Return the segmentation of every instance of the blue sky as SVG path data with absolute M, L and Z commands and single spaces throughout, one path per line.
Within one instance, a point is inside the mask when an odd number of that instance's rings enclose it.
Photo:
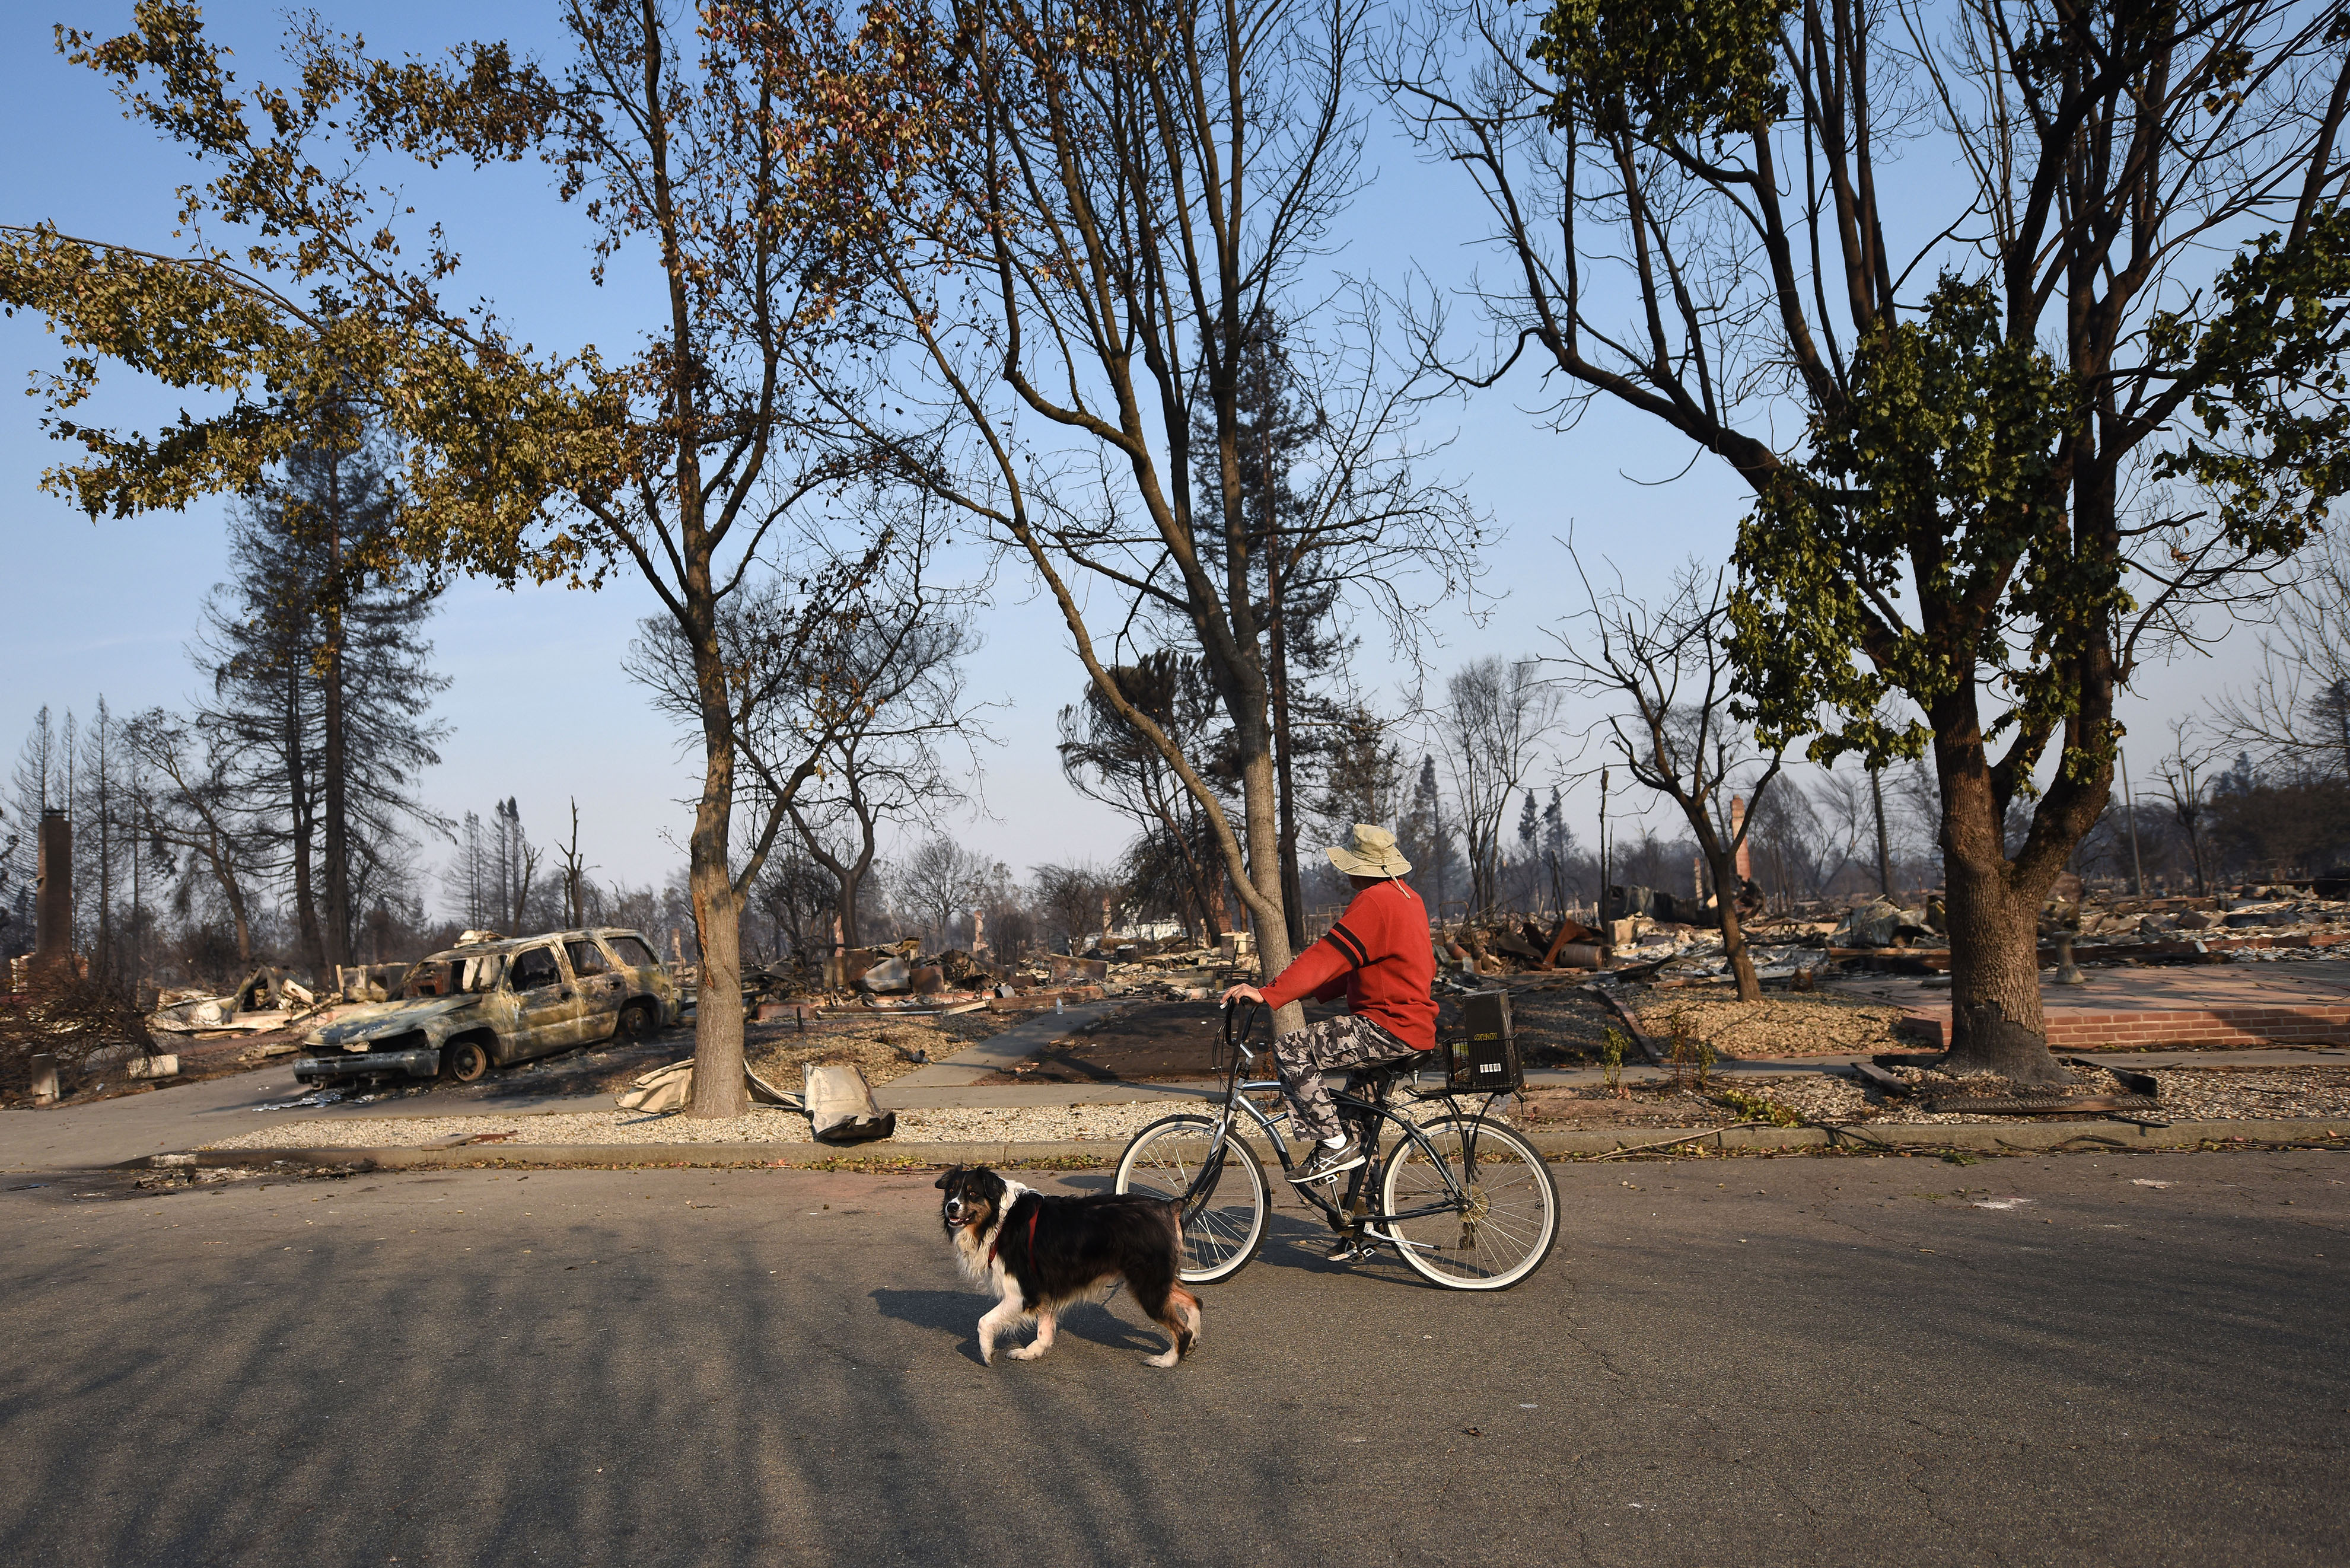
M 514 794 L 536 836 L 549 840 L 576 795 L 588 857 L 602 877 L 641 884 L 678 867 L 695 777 L 675 732 L 622 673 L 620 661 L 638 620 L 657 607 L 642 587 L 620 576 L 600 593 L 457 585 L 432 628 L 441 666 L 454 680 L 440 710 L 454 729 L 424 794 L 452 815 Z M 1446 477 L 1465 484 L 1499 526 L 1487 582 L 1502 597 L 1482 627 L 1452 610 L 1430 618 L 1428 656 L 1440 671 L 1472 656 L 1543 651 L 1571 593 L 1558 538 L 1572 528 L 1586 550 L 1615 558 L 1637 589 L 1691 554 L 1720 559 L 1743 505 L 1741 492 L 1718 465 L 1688 466 L 1688 450 L 1654 422 L 1600 403 L 1572 434 L 1550 434 L 1525 411 L 1546 400 L 1530 374 L 1436 417 Z M 36 400 L 0 400 L 0 543 L 16 591 L 0 628 L 0 746 L 11 752 L 41 704 L 87 712 L 102 693 L 118 713 L 183 701 L 194 680 L 183 652 L 224 560 L 221 506 L 95 524 L 36 488 L 39 472 L 62 452 L 37 430 Z M 0 213 L 9 223 L 51 219 L 70 234 L 168 247 L 174 189 L 194 168 L 179 151 L 123 120 L 102 84 L 54 52 L 53 22 L 110 33 L 127 25 L 128 5 L 9 6 L 0 26 Z M 987 642 L 970 668 L 972 694 L 999 704 L 982 789 L 986 813 L 953 822 L 958 836 L 1014 867 L 1115 855 L 1127 832 L 1120 821 L 1067 789 L 1052 750 L 1055 712 L 1079 692 L 1082 675 L 1055 613 L 1008 566 L 980 624 Z M 466 253 L 465 276 L 528 337 L 546 345 L 626 344 L 643 319 L 643 274 L 626 257 L 603 291 L 588 283 L 584 231 L 534 164 L 421 183 Z M 1447 237 L 1482 232 L 1466 181 L 1419 163 L 1383 119 L 1374 119 L 1367 188 L 1348 217 L 1337 266 L 1395 287 L 1415 267 L 1448 285 L 1464 276 L 1474 253 Z M 502 31 L 525 49 L 555 52 L 552 6 L 329 3 L 325 18 L 381 50 L 434 51 L 467 37 Z M 2161 722 L 2241 671 L 2251 640 L 2239 633 L 2222 661 L 2183 664 L 2143 682 L 2158 699 L 2129 704 L 2140 781 L 2150 774 Z M 283 13 L 255 4 L 209 5 L 206 24 L 237 49 L 243 73 L 282 78 L 275 41 Z M 54 364 L 55 346 L 36 319 L 0 320 L 0 368 L 17 379 Z M 127 383 L 108 391 L 103 415 L 151 428 L 178 403 Z M 1363 683 L 1394 707 L 1404 667 L 1367 626 Z M 1584 790 L 1574 815 L 1587 834 L 1595 803 Z

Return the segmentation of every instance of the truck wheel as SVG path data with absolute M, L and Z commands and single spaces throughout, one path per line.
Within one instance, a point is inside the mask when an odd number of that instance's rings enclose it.
M 452 1042 L 443 1047 L 442 1058 L 442 1071 L 445 1076 L 460 1084 L 471 1084 L 484 1078 L 492 1064 L 489 1054 L 483 1043 L 477 1040 L 466 1039 Z
M 642 1002 L 633 1002 L 621 1008 L 616 1023 L 613 1039 L 619 1044 L 633 1044 L 644 1040 L 654 1032 L 655 1021 L 651 1010 Z

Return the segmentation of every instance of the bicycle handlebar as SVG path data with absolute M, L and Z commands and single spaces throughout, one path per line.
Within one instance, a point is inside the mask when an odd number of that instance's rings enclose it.
M 1248 1047 L 1246 1041 L 1256 1023 L 1257 1016 L 1269 1012 L 1263 1002 L 1248 999 L 1222 1003 L 1222 1036 L 1224 1044 L 1235 1050 L 1242 1060 L 1253 1062 L 1256 1054 Z

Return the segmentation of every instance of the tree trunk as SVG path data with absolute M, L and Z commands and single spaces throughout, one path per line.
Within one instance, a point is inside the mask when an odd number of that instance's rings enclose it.
M 1727 850 L 1714 850 L 1707 857 L 1717 907 L 1718 927 L 1724 941 L 1725 956 L 1733 977 L 1737 999 L 1742 1002 L 1760 1002 L 1763 996 L 1737 910 L 1735 894 L 1738 885 L 1732 854 Z
M 315 824 L 312 800 L 307 790 L 307 760 L 302 740 L 302 711 L 299 691 L 301 661 L 296 658 L 288 677 L 286 785 L 291 819 L 291 854 L 300 959 L 315 978 L 323 971 L 324 953 L 313 879 L 313 864 Z
M 1243 775 L 1244 820 L 1248 867 L 1253 889 L 1277 910 L 1284 909 L 1274 758 L 1263 742 L 1263 727 L 1259 724 L 1254 745 L 1243 751 Z M 1269 982 L 1289 965 L 1294 956 L 1285 917 L 1280 920 L 1253 920 L 1261 979 Z M 1272 1025 L 1276 1035 L 1304 1027 L 1303 1003 L 1292 1002 L 1274 1011 Z
M 860 849 L 857 859 L 844 866 L 835 865 L 829 867 L 835 873 L 839 891 L 838 909 L 844 949 L 862 944 L 861 891 L 876 853 L 876 823 L 860 817 Z
M 1893 898 L 1894 891 L 1888 837 L 1881 785 L 1881 769 L 1871 767 L 1868 771 L 1874 812 L 1875 830 L 1881 895 L 1888 900 Z
M 98 721 L 97 834 L 98 938 L 93 971 L 100 985 L 109 985 L 114 978 L 113 950 L 111 862 L 113 857 L 111 775 L 113 767 L 108 711 L 101 700 Z
M 726 855 L 728 811 L 723 803 L 712 803 L 706 791 L 693 826 L 689 880 L 701 951 L 697 993 L 693 1090 L 689 1113 L 694 1118 L 733 1118 L 746 1115 L 749 1108 L 743 1055 L 744 1017 L 741 992 L 740 911 L 732 884 Z
M 702 691 L 706 774 L 690 840 L 689 887 L 700 948 L 693 1080 L 689 1116 L 697 1119 L 734 1118 L 749 1113 L 743 1052 L 744 1019 L 741 990 L 740 905 L 733 888 L 729 857 L 734 760 L 726 681 L 712 636 L 696 647 L 697 679 Z
M 1299 867 L 1283 590 L 1278 535 L 1269 515 L 1266 522 L 1270 660 L 1269 695 L 1277 773 L 1278 831 L 1282 896 L 1288 944 L 1293 952 L 1305 947 L 1302 881 Z
M 254 956 L 251 925 L 244 898 L 232 871 L 215 864 L 216 874 L 231 915 L 235 936 L 239 964 L 244 971 L 249 972 Z
M 2048 1050 L 2038 971 L 2038 910 L 2054 873 L 2022 878 L 2004 853 L 2003 836 L 1988 778 L 1958 773 L 1939 754 L 1943 767 L 1943 838 L 1947 922 L 1952 963 L 1950 1044 L 1940 1065 L 1949 1072 L 1993 1074 L 2021 1084 L 2060 1084 L 2070 1080 Z
M 862 811 L 861 801 L 853 797 L 850 807 L 860 824 L 859 855 L 854 861 L 844 861 L 833 855 L 800 816 L 795 805 L 787 806 L 787 814 L 804 848 L 835 878 L 835 950 L 841 953 L 858 945 L 861 938 L 860 889 L 877 850 L 877 819 L 868 819 Z
M 323 857 L 323 942 L 325 961 L 337 965 L 351 962 L 351 921 L 347 802 L 347 753 L 344 717 L 344 645 L 341 584 L 341 539 L 340 454 L 330 449 L 327 453 L 328 497 L 325 522 L 328 549 L 328 577 L 323 628 L 326 632 L 324 686 L 322 696 L 324 814 Z

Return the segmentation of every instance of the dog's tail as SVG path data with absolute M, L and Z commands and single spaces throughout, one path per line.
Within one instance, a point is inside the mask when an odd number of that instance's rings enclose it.
M 1162 1199 L 1164 1214 L 1170 1228 L 1171 1248 L 1179 1266 L 1178 1274 L 1180 1278 L 1180 1264 L 1182 1253 L 1182 1215 L 1183 1199 Z M 1204 1300 L 1179 1284 L 1175 1290 L 1197 1305 L 1204 1305 Z

